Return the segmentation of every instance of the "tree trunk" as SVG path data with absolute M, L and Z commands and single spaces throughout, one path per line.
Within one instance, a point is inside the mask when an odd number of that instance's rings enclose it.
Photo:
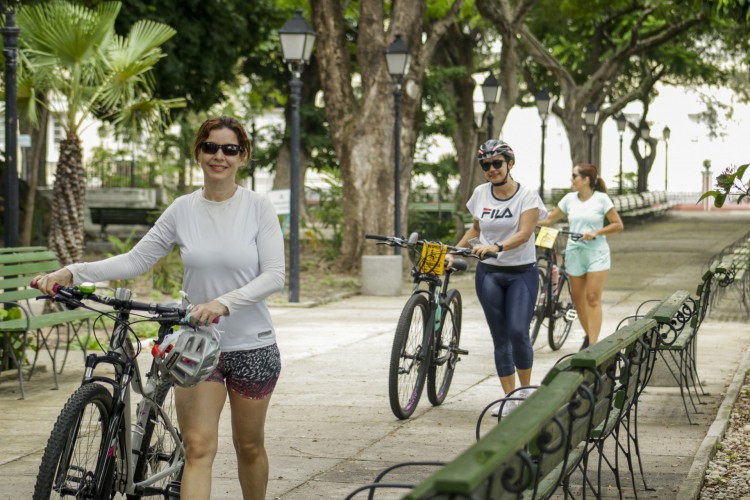
M 85 180 L 80 143 L 79 137 L 73 136 L 60 141 L 60 155 L 56 171 L 55 182 L 53 188 L 51 225 L 48 241 L 49 247 L 57 256 L 62 266 L 81 261 L 83 257 L 84 239 Z
M 425 70 L 437 44 L 463 4 L 463 0 L 456 0 L 447 16 L 427 27 L 423 42 L 426 1 L 395 2 L 392 6 L 390 22 L 386 22 L 383 0 L 360 0 L 357 57 L 361 80 L 361 97 L 356 96 L 352 84 L 353 77 L 342 5 L 338 0 L 311 0 L 313 24 L 319 35 L 316 45 L 316 59 L 320 67 L 321 84 L 325 95 L 327 117 L 335 150 L 341 166 L 344 196 L 344 221 L 340 265 L 345 270 L 358 269 L 363 252 L 375 253 L 377 247 L 373 244 L 365 245 L 364 233 L 393 234 L 395 188 L 394 169 L 394 110 L 393 87 L 383 53 L 399 33 L 410 50 L 412 63 L 403 83 L 403 98 L 401 102 L 401 174 L 398 180 L 401 195 L 402 233 L 407 233 L 407 210 L 413 162 L 412 158 L 417 136 L 416 122 L 421 102 L 421 84 Z M 387 24 L 388 32 L 382 29 Z

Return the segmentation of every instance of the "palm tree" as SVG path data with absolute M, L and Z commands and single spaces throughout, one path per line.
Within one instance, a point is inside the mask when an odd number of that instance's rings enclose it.
M 81 145 L 79 135 L 85 121 L 93 117 L 112 122 L 118 127 L 132 130 L 145 127 L 156 130 L 167 123 L 170 108 L 184 105 L 183 99 L 163 100 L 153 99 L 153 78 L 150 71 L 163 55 L 160 47 L 177 32 L 165 24 L 145 20 L 135 22 L 126 38 L 115 34 L 114 24 L 121 7 L 120 2 L 104 2 L 92 9 L 65 0 L 52 0 L 35 6 L 22 6 L 17 19 L 21 31 L 19 56 L 37 91 L 46 95 L 47 99 L 41 102 L 61 124 L 66 135 L 60 144 L 60 152 L 53 189 L 51 229 L 48 238 L 48 244 L 63 265 L 82 260 L 84 245 L 84 214 L 85 184 Z

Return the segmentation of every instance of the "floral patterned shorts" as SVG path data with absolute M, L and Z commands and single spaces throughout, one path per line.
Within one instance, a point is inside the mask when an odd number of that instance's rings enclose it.
M 259 400 L 270 396 L 273 392 L 279 377 L 281 369 L 280 353 L 276 344 L 251 350 L 222 352 L 217 367 L 206 380 L 209 381 L 225 383 L 226 386 L 245 398 Z

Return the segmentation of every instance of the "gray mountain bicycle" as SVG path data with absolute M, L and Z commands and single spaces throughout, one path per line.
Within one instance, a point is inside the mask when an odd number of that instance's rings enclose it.
M 174 416 L 173 383 L 170 377 L 162 373 L 154 360 L 143 381 L 136 358 L 142 345 L 130 326 L 136 322 L 149 321 L 160 325 L 156 346 L 178 325 L 189 328 L 185 321 L 188 311 L 182 307 L 142 303 L 131 300 L 131 290 L 118 287 L 112 297 L 95 294 L 95 284 L 85 284 L 75 288 L 57 287 L 54 297 L 42 296 L 70 307 L 92 308 L 85 303 L 89 301 L 112 307 L 114 311 L 100 312 L 115 321 L 106 354 L 89 354 L 86 359 L 84 376 L 81 385 L 68 399 L 53 428 L 42 458 L 33 495 L 33 500 L 46 500 L 50 498 L 111 499 L 119 492 L 131 500 L 157 495 L 168 500 L 180 498 L 179 484 L 184 464 L 184 449 Z M 143 395 L 135 411 L 135 420 L 131 421 L 131 392 Z M 142 310 L 146 315 L 130 314 Z

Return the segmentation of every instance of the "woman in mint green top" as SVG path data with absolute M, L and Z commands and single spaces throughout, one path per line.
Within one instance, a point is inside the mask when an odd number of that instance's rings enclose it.
M 601 300 L 603 289 L 610 267 L 610 251 L 605 235 L 621 232 L 624 228 L 622 221 L 606 191 L 605 183 L 598 175 L 597 167 L 590 164 L 579 164 L 574 167 L 572 175 L 572 192 L 564 196 L 546 219 L 538 224 L 549 227 L 567 215 L 570 232 L 582 233 L 583 237 L 579 241 L 568 240 L 565 257 L 566 270 L 570 278 L 572 296 L 579 319 L 586 335 L 582 349 L 598 340 L 602 322 L 602 309 Z M 605 219 L 610 223 L 604 226 Z

